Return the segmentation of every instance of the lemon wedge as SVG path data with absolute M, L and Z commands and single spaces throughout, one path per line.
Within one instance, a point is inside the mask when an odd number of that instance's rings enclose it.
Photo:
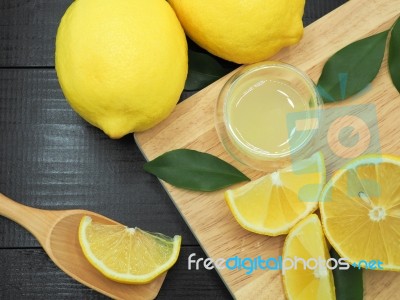
M 283 251 L 283 261 L 291 260 L 293 262 L 297 261 L 296 269 L 294 266 L 283 273 L 283 280 L 285 292 L 287 299 L 300 300 L 336 300 L 332 271 L 328 268 L 326 263 L 329 258 L 329 254 L 327 246 L 320 222 L 317 215 L 311 214 L 297 224 L 289 233 L 285 241 Z M 283 264 L 289 266 L 289 262 Z
M 318 205 L 318 198 L 325 182 L 326 174 L 323 154 L 319 152 L 311 156 L 310 158 L 299 161 L 286 168 L 264 176 L 254 181 L 248 183 L 236 189 L 225 191 L 225 198 L 231 211 L 235 218 L 242 227 L 248 230 L 256 233 L 274 236 L 287 233 L 296 223 L 317 209 Z
M 110 279 L 121 283 L 140 284 L 149 282 L 173 266 L 179 256 L 181 241 L 181 236 L 169 237 L 159 233 L 150 233 L 137 228 L 131 228 L 121 225 L 109 225 L 93 222 L 91 217 L 85 215 L 80 222 L 79 231 L 79 241 L 85 256 L 91 264 L 105 276 Z

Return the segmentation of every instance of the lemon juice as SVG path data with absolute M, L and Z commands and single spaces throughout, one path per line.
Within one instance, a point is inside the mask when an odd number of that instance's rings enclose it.
M 286 165 L 295 160 L 303 159 L 315 152 L 314 145 L 319 133 L 318 129 L 322 114 L 322 102 L 314 83 L 305 73 L 290 65 L 278 62 L 263 62 L 243 67 L 226 82 L 219 95 L 216 108 L 216 128 L 220 141 L 229 154 L 238 161 L 254 169 L 269 171 Z
M 263 80 L 258 82 L 239 95 L 232 95 L 232 100 L 227 109 L 229 122 L 234 139 L 246 150 L 252 150 L 258 152 L 265 152 L 272 155 L 279 155 L 289 152 L 291 148 L 296 148 L 302 139 L 293 140 L 296 128 L 289 128 L 288 118 L 291 113 L 308 111 L 308 103 L 297 91 L 284 82 L 272 80 Z

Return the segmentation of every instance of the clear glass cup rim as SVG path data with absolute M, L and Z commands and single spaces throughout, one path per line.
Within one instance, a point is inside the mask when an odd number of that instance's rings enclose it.
M 228 116 L 227 107 L 230 91 L 234 90 L 235 86 L 247 77 L 259 71 L 271 68 L 276 69 L 281 69 L 296 75 L 305 85 L 310 90 L 311 98 L 313 102 L 313 109 L 316 115 L 312 117 L 320 124 L 322 116 L 323 103 L 316 86 L 308 75 L 294 66 L 286 63 L 274 61 L 266 61 L 250 65 L 244 66 L 229 78 L 222 88 L 218 97 L 217 110 L 218 110 L 218 103 L 223 101 L 223 109 L 222 116 L 226 134 L 230 135 L 238 143 L 243 143 L 235 135 L 233 131 L 230 127 Z M 246 148 L 251 153 L 258 158 L 253 157 L 248 159 L 272 160 L 283 159 L 296 154 L 309 145 L 310 143 L 316 135 L 316 130 L 311 130 L 310 132 L 302 142 L 294 148 L 282 153 L 271 153 L 267 151 L 255 151 L 247 147 Z M 236 145 L 226 145 L 220 131 L 217 127 L 218 135 L 225 149 L 237 160 L 247 165 L 242 159 L 230 151 L 229 147 L 239 147 Z M 216 118 L 218 118 L 218 112 L 216 114 Z M 242 156 L 246 156 L 243 152 Z M 221 121 L 216 119 L 216 122 Z

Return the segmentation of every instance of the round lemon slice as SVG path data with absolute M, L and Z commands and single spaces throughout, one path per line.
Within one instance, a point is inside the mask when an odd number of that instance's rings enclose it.
M 366 262 L 375 261 L 375 269 L 400 271 L 400 253 L 399 249 L 400 233 L 400 157 L 374 154 L 362 156 L 352 161 L 340 169 L 327 184 L 321 194 L 320 205 L 321 218 L 323 227 L 328 240 L 341 257 L 347 258 L 350 263 L 356 263 L 363 267 L 367 266 L 359 261 Z
M 121 225 L 109 225 L 93 222 L 89 216 L 84 216 L 81 221 L 79 228 L 79 241 L 85 256 L 91 264 L 105 276 L 112 280 L 123 283 L 138 284 L 149 282 L 170 268 L 174 265 L 179 255 L 181 242 L 181 236 L 169 237 L 159 233 L 150 233 L 137 228 L 131 228 Z
M 287 233 L 295 224 L 308 215 L 316 210 L 318 206 L 318 198 L 326 179 L 326 174 L 323 154 L 319 152 L 307 159 L 299 161 L 286 168 L 264 176 L 254 181 L 252 181 L 236 189 L 225 191 L 225 198 L 234 217 L 243 228 L 256 233 L 274 236 Z

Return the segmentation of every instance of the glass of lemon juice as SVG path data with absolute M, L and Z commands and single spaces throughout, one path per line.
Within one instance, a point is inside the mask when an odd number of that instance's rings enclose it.
M 308 76 L 293 66 L 278 62 L 265 62 L 243 67 L 229 79 L 222 89 L 217 102 L 216 117 L 216 128 L 220 139 L 226 150 L 237 160 L 254 169 L 264 170 L 275 166 L 282 167 L 296 159 L 304 158 L 313 153 L 312 144 L 318 136 L 318 127 L 321 121 L 322 101 L 314 84 Z

